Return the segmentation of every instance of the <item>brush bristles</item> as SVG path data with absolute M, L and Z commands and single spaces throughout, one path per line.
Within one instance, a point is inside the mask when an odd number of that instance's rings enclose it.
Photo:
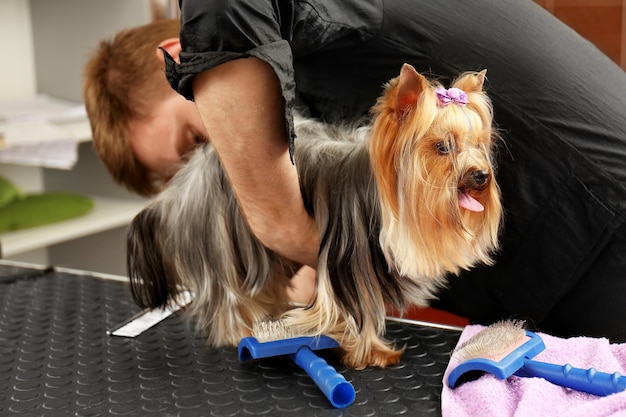
M 488 358 L 486 359 L 498 358 L 508 353 L 522 341 L 523 341 L 526 335 L 523 321 L 509 320 L 494 323 L 458 346 L 453 352 L 453 356 L 457 357 L 461 361 L 465 361 L 478 358 Z
M 268 320 L 254 323 L 252 330 L 252 335 L 260 342 L 266 342 L 278 340 L 290 339 L 299 336 L 295 334 L 291 328 L 287 326 L 282 320 Z

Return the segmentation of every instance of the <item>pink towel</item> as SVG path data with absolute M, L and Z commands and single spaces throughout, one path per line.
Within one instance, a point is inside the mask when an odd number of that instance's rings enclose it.
M 523 378 L 514 376 L 502 381 L 493 376 L 486 374 L 476 381 L 468 382 L 452 390 L 447 384 L 447 375 L 454 365 L 451 361 L 445 374 L 442 395 L 442 417 L 523 417 L 527 416 L 574 417 L 589 417 L 626 416 L 626 391 L 604 397 L 596 396 L 560 387 L 540 378 Z M 568 363 L 575 367 L 587 369 L 592 367 L 604 372 L 626 374 L 626 344 L 610 344 L 607 339 L 582 337 L 563 339 L 539 333 L 547 348 L 533 359 L 556 364 Z M 466 326 L 460 338 L 459 344 L 485 328 L 481 326 Z

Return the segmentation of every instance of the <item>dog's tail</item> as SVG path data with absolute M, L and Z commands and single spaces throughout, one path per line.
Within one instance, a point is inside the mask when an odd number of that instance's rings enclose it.
M 161 220 L 157 210 L 152 210 L 148 208 L 140 212 L 131 223 L 127 235 L 127 270 L 129 277 L 132 296 L 137 304 L 143 308 L 152 308 L 165 307 L 170 299 L 174 299 L 177 293 L 177 286 L 174 271 L 164 261 L 162 246 L 159 242 L 164 241 L 158 237 L 161 229 L 159 225 Z

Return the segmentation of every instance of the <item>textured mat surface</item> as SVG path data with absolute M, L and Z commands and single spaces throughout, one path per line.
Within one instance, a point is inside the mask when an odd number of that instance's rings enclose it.
M 354 404 L 343 410 L 334 409 L 309 378 L 286 358 L 275 358 L 254 363 L 239 363 L 235 349 L 209 349 L 193 333 L 179 315 L 174 315 L 137 338 L 130 339 L 107 336 L 106 331 L 138 311 L 131 299 L 126 283 L 68 273 L 22 269 L 0 264 L 0 416 L 284 416 L 439 416 L 443 371 L 459 336 L 459 332 L 393 321 L 388 322 L 388 337 L 408 346 L 401 363 L 386 369 L 347 370 L 331 357 L 326 357 L 355 387 L 357 394 Z

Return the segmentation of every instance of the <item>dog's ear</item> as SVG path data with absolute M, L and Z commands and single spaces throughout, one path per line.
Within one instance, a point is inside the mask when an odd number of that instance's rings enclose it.
M 413 66 L 405 63 L 402 67 L 401 70 L 398 83 L 396 99 L 396 113 L 398 117 L 402 117 L 410 110 L 416 107 L 417 101 L 419 97 L 426 88 L 428 88 L 428 82 L 425 77 L 418 73 Z
M 143 308 L 156 308 L 166 306 L 169 300 L 176 296 L 176 279 L 172 274 L 172 269 L 165 264 L 160 236 L 160 218 L 156 210 L 148 208 L 141 211 L 131 222 L 127 235 L 127 270 L 129 276 L 132 296 L 137 304 Z
M 487 70 L 485 69 L 479 72 L 470 72 L 463 74 L 453 83 L 453 87 L 459 88 L 467 93 L 478 92 L 482 92 L 484 84 L 486 77 Z

